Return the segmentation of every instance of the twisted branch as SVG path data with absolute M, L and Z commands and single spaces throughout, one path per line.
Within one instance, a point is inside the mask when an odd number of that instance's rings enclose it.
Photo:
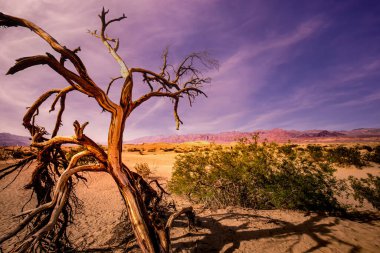
M 208 68 L 218 65 L 202 53 L 193 53 L 188 56 L 176 67 L 168 63 L 168 48 L 162 54 L 163 63 L 158 73 L 141 68 L 129 68 L 117 52 L 119 48 L 119 39 L 112 38 L 106 34 L 106 29 L 113 23 L 121 21 L 126 18 L 124 14 L 120 17 L 108 20 L 106 16 L 110 11 L 103 9 L 99 17 L 101 21 L 101 28 L 99 34 L 96 30 L 89 33 L 101 40 L 120 67 L 121 76 L 111 80 L 106 91 L 102 90 L 89 76 L 83 63 L 77 54 L 81 48 L 71 50 L 60 44 L 46 32 L 30 21 L 0 13 L 0 26 L 10 27 L 17 26 L 28 28 L 48 43 L 52 49 L 61 55 L 57 58 L 49 53 L 17 59 L 15 64 L 6 74 L 14 74 L 27 68 L 40 65 L 47 65 L 66 80 L 69 86 L 62 89 L 50 90 L 41 95 L 27 111 L 22 121 L 32 136 L 32 146 L 37 148 L 37 154 L 19 165 L 1 170 L 1 178 L 36 159 L 38 163 L 26 188 L 31 189 L 36 193 L 38 203 L 36 208 L 23 212 L 18 216 L 25 216 L 22 222 L 8 234 L 0 238 L 0 243 L 16 235 L 30 223 L 31 228 L 22 242 L 14 247 L 14 252 L 21 252 L 42 250 L 49 251 L 65 247 L 70 244 L 66 232 L 68 222 L 72 221 L 72 205 L 76 206 L 75 194 L 71 191 L 73 184 L 72 175 L 82 178 L 76 172 L 87 171 L 105 171 L 111 174 L 119 188 L 126 205 L 138 244 L 144 252 L 170 252 L 170 236 L 169 231 L 175 218 L 184 213 L 188 216 L 190 225 L 194 220 L 193 208 L 187 208 L 172 214 L 165 223 L 167 210 L 159 205 L 165 192 L 159 184 L 155 182 L 161 192 L 160 194 L 139 175 L 130 171 L 122 162 L 121 158 L 123 133 L 126 119 L 134 109 L 153 97 L 167 97 L 172 100 L 177 130 L 182 122 L 178 114 L 179 99 L 187 98 L 191 105 L 197 96 L 206 94 L 202 91 L 203 85 L 210 82 L 210 78 L 204 78 L 198 65 Z M 75 135 L 66 137 L 57 136 L 61 124 L 67 93 L 76 90 L 96 100 L 101 108 L 111 113 L 111 119 L 108 137 L 108 149 L 107 153 L 83 132 L 88 122 L 81 125 L 78 121 L 74 122 Z M 47 133 L 44 127 L 35 125 L 35 119 L 39 112 L 39 107 L 53 94 L 57 94 L 50 108 L 50 112 L 54 110 L 59 100 L 60 105 L 51 139 L 44 137 Z M 141 74 L 150 91 L 134 101 L 132 100 L 133 74 Z M 119 105 L 107 97 L 112 84 L 119 79 L 123 79 Z M 64 144 L 74 144 L 83 147 L 86 151 L 79 152 L 68 161 L 61 147 Z M 91 165 L 77 166 L 79 159 L 86 156 L 92 156 L 97 160 Z M 71 62 L 75 69 L 71 70 L 64 66 L 66 60 Z

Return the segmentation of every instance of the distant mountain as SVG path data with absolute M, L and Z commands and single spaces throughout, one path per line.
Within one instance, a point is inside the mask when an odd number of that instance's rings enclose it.
M 306 130 L 302 131 L 296 130 L 287 130 L 277 128 L 269 130 L 260 130 L 249 132 L 237 132 L 239 131 L 224 132 L 212 134 L 189 134 L 181 135 L 159 136 L 151 136 L 125 141 L 125 143 L 137 144 L 138 143 L 152 143 L 156 142 L 171 143 L 176 143 L 202 141 L 221 143 L 225 143 L 237 141 L 242 138 L 249 138 L 255 134 L 259 134 L 260 140 L 265 140 L 279 142 L 286 142 L 290 141 L 297 142 L 321 142 L 326 141 L 330 142 L 361 141 L 376 141 L 380 142 L 380 128 L 362 128 L 350 130 L 335 131 L 321 130 Z M 15 135 L 8 133 L 0 133 L 0 146 L 29 146 L 31 141 L 30 141 L 29 137 Z
M 236 131 L 211 134 L 189 134 L 181 135 L 159 136 L 151 136 L 139 138 L 132 140 L 126 141 L 126 143 L 151 143 L 155 142 L 174 143 L 201 141 L 206 141 L 210 142 L 223 143 L 236 141 L 242 138 L 249 138 L 254 134 L 259 134 L 260 139 L 264 140 L 280 142 L 294 141 L 303 142 L 330 140 L 343 141 L 357 140 L 380 141 L 380 128 L 363 128 L 351 130 L 338 131 L 318 130 L 306 130 L 302 131 L 294 130 L 287 130 L 276 128 L 277 129 L 265 130 L 259 130 L 251 132 L 240 132 Z
M 14 135 L 9 133 L 0 133 L 0 146 L 29 146 L 31 142 L 29 138 L 30 137 Z
M 322 137 L 333 137 L 346 136 L 346 134 L 339 132 L 335 131 L 331 132 L 326 130 L 323 130 L 315 133 L 314 132 L 301 134 L 301 135 L 296 137 L 301 138 L 305 138 Z

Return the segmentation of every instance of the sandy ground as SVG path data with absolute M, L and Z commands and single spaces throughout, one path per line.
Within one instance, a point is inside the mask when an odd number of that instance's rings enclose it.
M 195 205 L 197 216 L 198 230 L 189 232 L 186 228 L 186 222 L 184 218 L 175 221 L 175 228 L 171 231 L 173 252 L 338 252 L 380 252 L 380 220 L 368 218 L 352 220 L 296 211 L 278 210 L 257 210 L 238 208 L 230 208 L 215 210 L 209 210 Z M 87 184 L 78 184 L 77 193 L 84 205 L 84 209 L 70 229 L 70 236 L 77 245 L 92 247 L 107 246 L 111 238 L 111 233 L 118 222 L 123 209 L 123 203 L 115 184 L 110 176 L 104 173 L 87 174 L 89 180 Z M 19 213 L 21 207 L 30 196 L 30 192 L 22 189 L 27 181 L 31 168 L 23 172 L 7 189 L 2 189 L 13 180 L 12 176 L 0 181 L 0 234 L 3 234 L 19 221 L 10 217 Z M 125 152 L 122 159 L 131 169 L 137 163 L 145 162 L 155 169 L 155 174 L 164 184 L 170 176 L 174 160 L 177 153 L 173 152 L 143 152 L 143 156 L 138 152 Z M 380 166 L 373 166 L 359 170 L 355 168 L 340 168 L 337 173 L 338 178 L 344 178 L 352 175 L 363 178 L 368 172 L 380 176 Z M 178 207 L 188 205 L 187 201 L 175 196 Z M 1 246 L 6 250 L 11 246 L 11 242 Z M 25 208 L 31 208 L 36 203 L 32 202 Z M 0 163 L 0 168 L 4 167 L 5 163 Z M 139 251 L 135 247 L 132 251 Z M 368 209 L 369 205 L 364 208 Z

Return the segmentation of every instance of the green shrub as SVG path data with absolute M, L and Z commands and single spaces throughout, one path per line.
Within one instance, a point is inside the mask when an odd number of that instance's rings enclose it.
M 366 162 L 361 155 L 360 150 L 359 152 L 359 147 L 349 147 L 341 146 L 341 145 L 335 148 L 327 149 L 327 157 L 326 157 L 330 162 L 335 163 L 342 165 L 353 165 L 360 168 L 361 167 L 366 165 Z
M 308 152 L 311 158 L 315 161 L 319 161 L 323 160 L 324 156 L 323 152 L 323 148 L 321 146 L 317 145 L 313 145 L 309 144 L 306 149 Z
M 22 158 L 30 156 L 34 154 L 33 152 L 29 151 L 25 151 L 24 152 L 23 147 L 17 147 L 19 148 L 14 148 L 10 150 L 8 150 L 9 153 L 12 158 L 17 159 L 22 159 Z
M 209 206 L 217 207 L 235 205 L 260 209 L 268 209 L 279 208 L 309 210 L 316 211 L 320 210 L 334 212 L 343 210 L 336 199 L 333 193 L 340 193 L 344 188 L 344 183 L 336 179 L 333 175 L 334 170 L 329 163 L 312 161 L 302 152 L 297 152 L 290 146 L 281 147 L 273 143 L 267 143 L 259 144 L 256 137 L 251 141 L 243 140 L 230 149 L 223 149 L 217 146 L 208 152 L 199 151 L 177 156 L 171 180 L 169 184 L 170 190 L 175 193 L 185 195 L 196 201 L 202 202 Z
M 351 186 L 354 192 L 354 198 L 360 202 L 362 205 L 364 200 L 366 200 L 375 208 L 379 210 L 380 210 L 380 177 L 378 176 L 373 176 L 372 174 L 368 174 L 368 178 L 363 178 L 359 179 L 352 176 L 348 177 L 351 184 Z
M 10 158 L 9 153 L 5 150 L 7 149 L 1 148 L 0 149 L 0 160 L 6 160 Z
M 370 152 L 365 155 L 365 159 L 368 161 L 378 163 L 380 164 L 380 145 L 377 146 Z
M 297 149 L 294 149 L 299 146 L 295 144 L 286 144 L 278 147 L 279 151 L 283 153 L 285 155 L 290 156 L 288 157 L 294 159 L 296 156 Z
M 30 156 L 34 154 L 32 151 L 24 151 L 22 146 L 17 148 L 1 148 L 0 151 L 0 160 L 5 160 L 13 158 L 14 159 L 22 159 L 22 158 Z
M 360 147 L 361 150 L 365 150 L 369 152 L 372 152 L 373 150 L 373 148 L 372 147 L 367 145 L 364 145 Z

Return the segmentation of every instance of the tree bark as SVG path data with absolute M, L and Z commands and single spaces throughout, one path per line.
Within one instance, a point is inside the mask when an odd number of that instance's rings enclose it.
M 137 188 L 136 183 L 130 170 L 123 166 L 121 157 L 122 147 L 122 137 L 127 113 L 120 108 L 112 116 L 109 130 L 108 143 L 108 161 L 109 171 L 116 183 L 119 189 L 127 208 L 129 218 L 131 222 L 138 243 L 143 252 L 154 253 L 169 252 L 168 242 L 167 238 L 160 238 L 155 229 L 149 216 L 142 198 Z

